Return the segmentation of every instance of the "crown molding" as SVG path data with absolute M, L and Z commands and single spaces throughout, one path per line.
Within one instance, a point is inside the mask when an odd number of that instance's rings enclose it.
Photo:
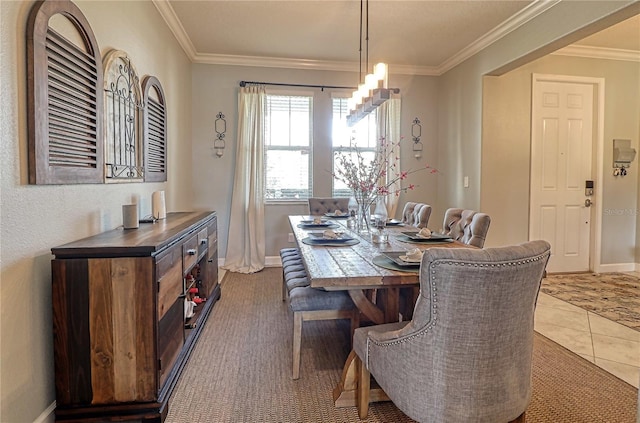
M 174 35 L 176 39 L 189 59 L 193 62 L 196 55 L 196 51 L 183 26 L 174 11 L 168 0 L 152 0 L 152 2 L 163 18 Z
M 505 36 L 557 4 L 561 0 L 552 0 L 548 1 L 536 0 L 513 16 L 469 45 L 441 64 L 438 68 L 439 75 L 443 74 Z
M 640 62 L 640 51 L 597 47 L 577 45 L 571 45 L 551 53 L 553 55 L 557 55 L 578 57 L 609 60 L 615 60 L 635 62 Z
M 165 21 L 190 60 L 194 63 L 241 66 L 280 68 L 353 72 L 358 63 L 299 59 L 212 54 L 197 53 L 185 30 L 168 0 L 151 0 Z M 439 76 L 451 69 L 547 10 L 556 4 L 561 0 L 536 0 L 515 15 L 492 30 L 438 66 L 421 66 L 389 64 L 389 68 L 393 69 L 393 73 L 411 75 Z
M 280 68 L 312 70 L 354 72 L 358 69 L 358 62 L 324 61 L 320 60 L 300 59 L 248 56 L 196 53 L 192 60 L 194 63 L 237 66 Z M 437 76 L 437 68 L 432 67 L 405 65 L 388 65 L 394 74 Z

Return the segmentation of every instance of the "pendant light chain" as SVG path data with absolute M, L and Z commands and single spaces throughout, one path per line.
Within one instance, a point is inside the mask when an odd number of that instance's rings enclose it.
M 362 66 L 363 62 L 363 35 L 365 43 L 365 69 L 368 70 L 369 66 L 369 0 L 360 0 L 359 45 L 359 66 L 358 89 L 352 93 L 352 97 L 348 101 L 348 109 L 347 122 L 348 126 L 352 126 L 374 110 L 380 105 L 390 98 L 391 90 L 387 88 L 387 77 L 388 72 L 387 65 L 383 63 L 379 63 L 375 65 L 373 73 L 367 75 L 363 78 Z M 397 88 L 393 92 L 400 92 Z

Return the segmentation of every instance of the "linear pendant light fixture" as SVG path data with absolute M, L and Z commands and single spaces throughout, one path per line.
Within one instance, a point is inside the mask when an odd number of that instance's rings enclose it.
M 400 91 L 387 88 L 388 80 L 388 66 L 384 63 L 379 63 L 374 66 L 373 73 L 366 75 L 364 79 L 362 77 L 362 47 L 363 25 L 363 7 L 366 3 L 366 31 L 365 35 L 366 45 L 366 60 L 365 69 L 368 68 L 369 14 L 369 0 L 365 3 L 361 0 L 360 5 L 360 42 L 359 46 L 360 62 L 358 89 L 352 93 L 352 97 L 348 99 L 347 105 L 349 112 L 347 116 L 347 123 L 349 127 L 353 126 L 362 119 L 391 97 L 391 91 L 398 92 Z

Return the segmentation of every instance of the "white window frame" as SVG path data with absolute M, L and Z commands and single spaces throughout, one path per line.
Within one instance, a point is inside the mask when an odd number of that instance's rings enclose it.
M 332 137 L 331 141 L 332 155 L 331 169 L 335 172 L 336 160 L 336 153 L 346 153 L 359 151 L 362 152 L 375 154 L 376 148 L 376 127 L 377 111 L 370 114 L 361 120 L 353 127 L 348 132 L 349 135 L 339 135 L 337 136 L 345 137 L 349 136 L 350 139 L 355 140 L 353 145 L 348 139 L 345 143 L 349 142 L 349 145 L 336 145 L 334 138 L 336 136 L 334 124 L 334 101 L 340 99 L 346 103 L 346 98 L 340 95 L 333 95 L 331 104 L 332 128 Z M 332 177 L 331 192 L 333 197 L 349 197 L 351 193 L 341 192 L 336 192 L 335 186 L 336 180 Z M 346 116 L 348 112 L 345 103 L 344 109 L 340 115 L 340 120 L 346 127 Z M 362 146 L 362 137 L 367 137 L 366 146 Z
M 312 91 L 282 90 L 266 90 L 267 97 L 272 96 L 310 97 L 309 120 L 309 146 L 294 145 L 289 148 L 283 146 L 271 147 L 268 143 L 270 139 L 269 123 L 266 122 L 268 118 L 265 111 L 265 135 L 264 156 L 264 182 L 265 196 L 264 198 L 265 204 L 302 203 L 307 203 L 309 197 L 313 196 L 313 136 L 314 94 Z M 275 198 L 267 196 L 267 154 L 269 150 L 290 150 L 294 151 L 303 150 L 307 150 L 308 160 L 308 197 L 294 198 Z

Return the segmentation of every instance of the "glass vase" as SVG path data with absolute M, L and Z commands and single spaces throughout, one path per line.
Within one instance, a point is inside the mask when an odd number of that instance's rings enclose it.
M 380 244 L 388 242 L 388 234 L 386 230 L 386 225 L 388 217 L 388 214 L 386 206 L 386 202 L 384 196 L 379 196 L 376 200 L 376 206 L 373 215 L 374 224 L 374 228 L 372 231 L 372 242 Z
M 356 220 L 356 229 L 358 233 L 362 234 L 366 234 L 370 233 L 370 203 L 366 202 L 359 202 L 358 204 Z

